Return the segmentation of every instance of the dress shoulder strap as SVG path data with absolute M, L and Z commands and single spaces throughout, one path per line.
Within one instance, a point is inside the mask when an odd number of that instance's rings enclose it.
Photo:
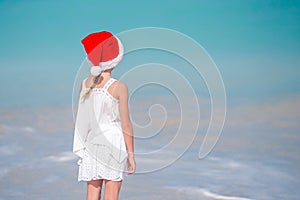
M 103 88 L 103 90 L 107 91 L 108 89 L 112 84 L 113 83 L 117 80 L 113 78 L 110 78 L 105 84 Z

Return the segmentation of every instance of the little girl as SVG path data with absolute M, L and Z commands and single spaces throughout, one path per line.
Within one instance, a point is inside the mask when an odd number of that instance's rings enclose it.
M 101 196 L 102 183 L 105 182 L 104 199 L 117 200 L 125 172 L 131 174 L 135 172 L 134 150 L 133 137 L 133 131 L 128 109 L 128 90 L 126 85 L 111 77 L 111 72 L 116 65 L 121 61 L 124 52 L 123 46 L 117 37 L 108 32 L 104 31 L 90 34 L 82 40 L 89 61 L 93 65 L 90 70 L 92 75 L 84 79 L 80 88 L 80 96 L 75 125 L 73 147 L 73 152 L 80 157 L 78 161 L 79 168 L 78 181 L 87 181 L 87 200 L 99 200 Z

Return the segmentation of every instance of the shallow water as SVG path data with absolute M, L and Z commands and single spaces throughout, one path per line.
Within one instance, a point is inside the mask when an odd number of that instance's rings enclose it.
M 120 199 L 132 200 L 137 199 L 205 199 L 228 199 L 232 200 L 255 199 L 299 199 L 300 193 L 298 189 L 300 185 L 299 169 L 300 161 L 298 154 L 300 147 L 299 127 L 295 127 L 282 129 L 269 127 L 259 128 L 250 128 L 243 124 L 244 130 L 236 126 L 225 127 L 217 146 L 205 159 L 198 160 L 198 153 L 202 139 L 201 133 L 198 134 L 190 148 L 178 159 L 169 166 L 149 173 L 139 173 L 146 167 L 155 167 L 163 160 L 137 155 L 136 160 L 138 169 L 137 174 L 125 177 Z M 77 157 L 72 153 L 73 127 L 72 111 L 70 106 L 47 106 L 43 107 L 34 107 L 15 110 L 2 108 L 0 120 L 0 199 L 6 200 L 27 199 L 84 199 L 86 192 L 86 182 L 77 182 Z M 136 152 L 142 152 L 154 150 L 170 138 L 166 136 L 159 139 L 146 140 L 136 140 Z M 182 150 L 183 143 L 178 142 L 171 151 L 162 151 L 166 158 L 175 158 Z M 229 111 L 228 116 L 231 122 L 235 120 L 233 111 Z M 160 134 L 172 134 L 172 129 L 167 129 Z

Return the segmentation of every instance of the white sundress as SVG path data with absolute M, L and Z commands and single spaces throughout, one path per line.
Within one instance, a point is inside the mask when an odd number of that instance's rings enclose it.
M 125 174 L 128 156 L 124 139 L 119 115 L 118 100 L 115 98 L 107 91 L 111 84 L 116 81 L 113 77 L 109 79 L 102 88 L 93 88 L 88 98 L 86 98 L 83 102 L 82 97 L 85 93 L 87 89 L 85 83 L 87 78 L 82 81 L 82 89 L 79 100 L 74 132 L 73 151 L 76 155 L 80 157 L 77 163 L 79 166 L 78 177 L 78 181 L 86 181 L 102 179 L 117 181 L 123 180 Z

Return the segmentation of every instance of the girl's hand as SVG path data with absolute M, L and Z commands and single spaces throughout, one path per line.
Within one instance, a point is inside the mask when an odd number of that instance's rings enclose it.
M 133 174 L 135 172 L 136 168 L 136 166 L 134 158 L 134 154 L 132 153 L 128 153 L 127 167 L 128 173 L 129 174 Z

